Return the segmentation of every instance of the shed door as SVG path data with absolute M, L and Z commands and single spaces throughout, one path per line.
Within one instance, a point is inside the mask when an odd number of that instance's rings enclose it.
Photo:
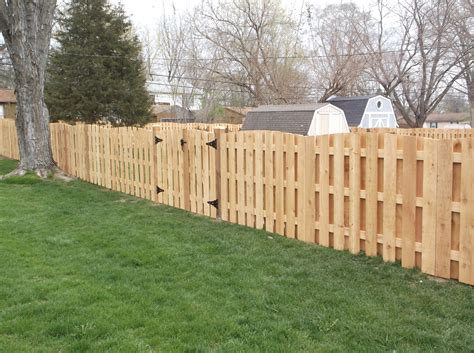
M 374 128 L 385 128 L 389 127 L 389 115 L 387 114 L 370 114 L 369 117 L 369 127 Z
M 328 134 L 329 128 L 329 115 L 327 114 L 320 114 L 319 117 L 319 134 Z
M 4 117 L 4 106 L 2 105 L 0 105 L 0 119 L 3 119 Z

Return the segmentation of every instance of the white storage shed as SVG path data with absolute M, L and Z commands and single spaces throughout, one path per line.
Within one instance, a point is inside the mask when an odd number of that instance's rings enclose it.
M 331 104 L 327 103 L 319 103 L 315 104 L 276 105 L 261 106 L 250 111 L 247 114 L 241 130 L 264 130 L 279 131 L 303 135 L 311 136 L 340 133 L 346 133 L 350 131 L 343 111 Z
M 391 101 L 389 98 L 379 95 L 375 95 L 373 96 L 364 96 L 344 97 L 334 96 L 329 98 L 327 102 L 332 104 L 344 111 L 349 127 L 374 128 L 397 128 L 398 125 Z

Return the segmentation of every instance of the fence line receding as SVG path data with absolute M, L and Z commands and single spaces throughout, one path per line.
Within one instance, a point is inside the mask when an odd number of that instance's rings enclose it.
M 425 273 L 474 285 L 474 138 L 471 130 L 434 131 L 430 129 L 406 130 L 361 130 L 348 134 L 309 137 L 269 131 L 239 132 L 225 126 L 205 127 L 156 124 L 145 128 L 120 127 L 116 128 L 95 125 L 54 123 L 50 125 L 53 153 L 58 166 L 68 173 L 81 179 L 101 186 L 200 214 L 280 234 L 284 236 L 356 254 L 362 251 L 369 256 L 382 256 L 386 262 L 400 261 L 404 268 L 419 268 Z M 0 121 L 0 154 L 12 158 L 19 158 L 14 121 Z

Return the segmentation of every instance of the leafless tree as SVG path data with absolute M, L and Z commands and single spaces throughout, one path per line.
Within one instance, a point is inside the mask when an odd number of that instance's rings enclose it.
M 154 71 L 156 62 L 159 56 L 159 48 L 158 44 L 159 40 L 159 31 L 154 31 L 147 27 L 143 27 L 139 34 L 139 36 L 142 46 L 142 54 L 144 65 L 146 70 L 146 74 L 149 80 L 152 80 L 152 74 Z
M 474 41 L 473 35 L 474 27 L 474 4 L 469 0 L 458 0 L 456 8 L 455 31 L 458 40 L 454 42 L 453 49 L 461 55 L 461 59 L 459 63 L 463 76 L 462 84 L 453 87 L 458 91 L 458 92 L 467 96 L 470 108 L 471 127 L 474 127 L 474 68 L 473 64 L 474 60 L 474 49 L 473 45 Z
M 195 80 L 199 79 L 200 75 L 193 63 L 198 54 L 196 52 L 198 49 L 195 45 L 190 22 L 186 16 L 179 16 L 174 8 L 171 15 L 164 12 L 158 24 L 158 47 L 159 57 L 155 63 L 152 77 L 161 82 L 166 83 L 166 87 L 170 92 L 174 102 L 174 106 L 180 105 L 185 110 L 176 111 L 177 117 L 183 118 L 186 116 L 180 116 L 180 112 L 188 111 L 193 104 L 195 93 Z
M 54 12 L 56 5 L 56 0 L 0 0 L 0 27 L 8 50 L 15 74 L 15 84 L 17 96 L 17 115 L 16 124 L 19 142 L 20 158 L 20 163 L 14 174 L 22 175 L 29 170 L 34 171 L 43 178 L 55 166 L 51 151 L 49 127 L 49 115 L 44 100 L 44 88 L 45 72 L 48 56 Z
M 463 75 L 465 71 L 459 65 L 466 55 L 466 51 L 457 51 L 453 50 L 455 43 L 458 39 L 455 33 L 455 0 L 403 0 L 394 8 L 389 8 L 382 0 L 378 0 L 378 17 L 375 23 L 369 21 L 365 23 L 363 31 L 363 40 L 367 49 L 373 54 L 369 70 L 370 74 L 383 88 L 386 94 L 391 96 L 397 109 L 410 127 L 421 127 L 430 113 L 434 111 L 443 98 Z M 388 27 L 388 16 L 395 17 L 398 28 L 391 31 Z
M 255 104 L 279 102 L 290 102 L 297 101 L 299 97 L 304 96 L 308 89 L 305 85 L 306 76 L 301 69 L 301 59 L 302 53 L 295 44 L 296 38 L 295 23 L 276 0 L 250 0 L 214 1 L 206 0 L 195 9 L 193 21 L 194 25 L 193 31 L 199 38 L 202 47 L 201 51 L 213 60 L 197 62 L 200 66 L 208 72 L 207 77 L 218 83 L 231 85 L 234 90 L 239 89 L 249 95 Z
M 314 75 L 314 86 L 320 97 L 319 101 L 323 102 L 333 95 L 352 95 L 366 92 L 366 87 L 363 75 L 367 62 L 368 56 L 363 54 L 365 48 L 360 40 L 356 24 L 366 22 L 369 14 L 362 11 L 352 2 L 338 5 L 330 5 L 321 10 L 313 6 L 308 7 L 307 12 L 310 40 L 309 56 L 310 66 Z

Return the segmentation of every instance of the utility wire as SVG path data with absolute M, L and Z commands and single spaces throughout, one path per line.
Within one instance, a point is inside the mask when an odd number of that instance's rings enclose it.
M 323 58 L 339 57 L 362 56 L 366 56 L 384 54 L 396 54 L 410 52 L 409 50 L 403 49 L 396 49 L 392 50 L 386 50 L 371 52 L 357 52 L 351 53 L 329 54 L 292 55 L 280 55 L 272 56 L 274 55 L 264 56 L 268 59 L 300 59 Z M 263 58 L 260 56 L 235 56 L 231 57 L 212 57 L 183 58 L 178 60 L 183 61 L 206 61 L 236 59 L 242 60 L 244 59 L 253 60 Z M 117 58 L 129 58 L 128 56 L 118 55 L 87 54 L 82 54 L 60 53 L 58 55 L 78 57 Z M 169 61 L 177 60 L 174 58 L 157 57 L 152 60 Z M 439 49 L 452 49 L 452 47 L 439 47 Z M 468 49 L 474 49 L 474 47 Z

